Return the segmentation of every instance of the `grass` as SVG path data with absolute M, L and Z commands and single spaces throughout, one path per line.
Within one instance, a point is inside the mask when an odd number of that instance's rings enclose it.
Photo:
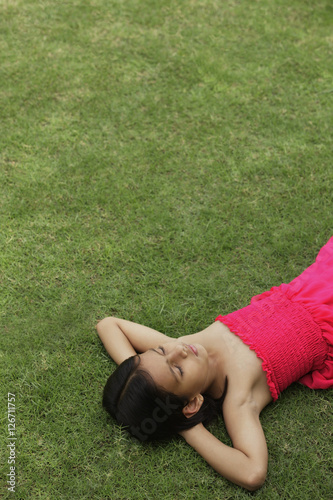
M 0 5 L 1 115 L 0 153 L 1 217 L 1 384 L 4 403 L 1 412 L 3 437 L 8 440 L 7 392 L 16 395 L 16 498 L 21 499 L 239 499 L 332 499 L 333 493 L 331 469 L 332 392 L 311 391 L 295 384 L 263 412 L 262 421 L 269 448 L 269 472 L 265 486 L 253 496 L 219 477 L 181 440 L 166 446 L 142 446 L 123 434 L 108 418 L 100 406 L 102 386 L 113 367 L 93 329 L 97 319 L 112 314 L 146 324 L 174 336 L 191 333 L 210 324 L 216 316 L 246 305 L 251 296 L 296 276 L 311 263 L 332 232 L 332 99 L 333 95 L 332 36 L 333 6 L 326 0 L 229 1 L 80 0 L 57 2 L 34 0 L 3 0 Z M 6 490 L 8 449 L 2 446 L 1 493 L 5 499 L 15 496 Z M 218 437 L 229 442 L 221 421 L 211 428 Z

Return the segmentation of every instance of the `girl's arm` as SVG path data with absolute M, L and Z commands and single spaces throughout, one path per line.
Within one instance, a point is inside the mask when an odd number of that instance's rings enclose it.
M 232 408 L 224 409 L 224 417 L 228 432 L 232 440 L 234 448 L 231 448 L 223 443 L 214 436 L 201 424 L 180 433 L 185 439 L 208 463 L 212 467 L 225 478 L 251 491 L 255 491 L 264 483 L 267 471 L 267 465 L 268 459 L 266 441 L 259 419 L 259 415 L 251 405 L 244 404 L 244 405 Z
M 106 317 L 97 324 L 97 332 L 107 351 L 114 361 L 119 364 L 129 357 L 134 355 L 139 352 L 143 352 L 151 348 L 155 348 L 160 344 L 173 341 L 174 340 L 159 332 L 148 327 L 125 320 L 112 317 Z

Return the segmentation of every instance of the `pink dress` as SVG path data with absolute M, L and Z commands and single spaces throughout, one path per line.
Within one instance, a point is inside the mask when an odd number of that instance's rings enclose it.
M 263 362 L 262 366 L 266 374 L 269 387 L 274 401 L 278 398 L 279 393 L 293 382 L 298 381 L 313 389 L 325 389 L 333 387 L 333 236 L 320 251 L 315 262 L 300 275 L 288 284 L 282 284 L 252 298 L 251 304 L 244 308 L 224 316 L 220 315 L 215 319 L 228 326 L 230 330 L 241 338 L 257 355 Z

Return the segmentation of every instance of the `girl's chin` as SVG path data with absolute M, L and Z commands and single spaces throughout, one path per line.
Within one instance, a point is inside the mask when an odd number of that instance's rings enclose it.
M 208 353 L 204 346 L 200 344 L 195 344 L 195 348 L 197 349 L 197 356 L 200 358 L 206 358 L 208 357 Z

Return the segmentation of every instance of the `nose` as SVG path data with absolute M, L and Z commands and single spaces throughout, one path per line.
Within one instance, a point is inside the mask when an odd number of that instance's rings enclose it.
M 171 349 L 167 355 L 167 359 L 168 358 L 170 362 L 174 362 L 180 359 L 183 359 L 187 357 L 187 350 L 185 345 L 181 344 L 175 344 L 175 346 Z

